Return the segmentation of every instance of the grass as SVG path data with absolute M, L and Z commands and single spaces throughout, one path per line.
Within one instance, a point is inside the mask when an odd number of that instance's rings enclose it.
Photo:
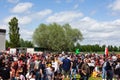
M 89 80 L 102 80 L 102 78 L 100 77 L 95 77 L 97 78 L 91 77 L 90 76 Z
M 100 77 L 95 77 L 97 78 L 91 77 L 90 76 L 89 80 L 102 80 L 102 78 Z M 71 80 L 69 78 L 65 78 L 64 80 Z M 79 80 L 78 78 L 77 80 Z
M 89 80 L 102 80 L 102 78 L 100 77 L 90 77 Z M 80 79 L 80 75 L 79 76 L 77 73 L 76 78 L 79 78 L 75 80 L 78 80 Z M 70 78 L 66 78 L 63 80 L 70 80 Z
M 106 52 L 96 52 L 99 54 L 104 54 Z M 120 52 L 114 52 L 116 54 L 120 54 Z M 113 53 L 113 52 L 109 52 L 110 54 Z

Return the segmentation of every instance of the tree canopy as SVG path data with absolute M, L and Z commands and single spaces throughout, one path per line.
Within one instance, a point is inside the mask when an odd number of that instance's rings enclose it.
M 10 20 L 9 25 L 9 35 L 10 43 L 10 47 L 15 48 L 16 47 L 20 47 L 20 37 L 18 23 L 18 19 L 15 17 L 14 17 Z
M 31 41 L 25 40 L 21 38 L 20 41 L 20 47 L 26 47 L 30 48 L 34 47 L 33 43 Z
M 37 27 L 33 34 L 33 41 L 35 44 L 36 45 L 43 48 L 47 48 L 49 50 L 60 51 L 64 50 L 65 51 L 70 51 L 74 46 L 74 45 L 77 41 L 81 41 L 83 38 L 82 34 L 78 29 L 74 29 L 68 24 L 60 25 L 56 23 L 54 23 L 50 24 L 46 25 L 48 24 L 40 24 L 38 28 Z

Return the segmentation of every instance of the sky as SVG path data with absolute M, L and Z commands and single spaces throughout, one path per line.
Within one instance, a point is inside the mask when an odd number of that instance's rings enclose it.
M 109 45 L 115 45 L 119 46 L 120 44 L 120 4 L 120 0 L 0 0 L 0 28 L 5 29 L 6 29 L 7 33 L 6 34 L 6 39 L 9 39 L 8 35 L 9 29 L 9 27 L 8 22 L 9 22 L 11 18 L 15 17 L 19 20 L 19 24 L 21 37 L 22 38 L 26 40 L 32 40 L 32 35 L 35 29 L 42 23 L 49 24 L 55 22 L 62 25 L 63 24 L 68 23 L 73 27 L 71 28 L 76 28 L 80 30 L 82 32 L 84 39 L 82 42 L 79 43 L 84 44 L 97 44 L 104 45 L 102 44 Z

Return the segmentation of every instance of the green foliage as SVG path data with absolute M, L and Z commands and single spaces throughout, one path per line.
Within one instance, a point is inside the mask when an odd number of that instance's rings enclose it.
M 82 35 L 80 31 L 76 29 L 72 29 L 70 25 L 68 24 L 62 25 L 64 26 L 54 23 L 53 24 L 45 25 L 47 24 L 42 24 L 34 31 L 33 38 L 33 42 L 38 46 L 43 48 L 47 48 L 49 50 L 60 51 L 64 50 L 65 51 L 71 51 L 72 49 L 73 47 L 74 49 L 74 43 L 78 41 L 81 41 L 83 39 Z
M 10 20 L 9 25 L 9 35 L 10 43 L 10 47 L 15 48 L 16 47 L 20 47 L 20 40 L 19 42 L 20 37 L 18 23 L 18 19 L 15 17 L 14 17 Z
M 105 50 L 105 45 L 100 46 L 100 45 L 97 44 L 93 45 L 81 45 L 78 43 L 77 43 L 75 48 L 78 49 L 80 49 L 81 52 L 104 52 Z M 108 48 L 109 52 L 116 51 L 114 52 L 119 52 L 120 51 L 120 47 L 109 45 Z
M 26 41 L 21 38 L 20 41 L 20 47 L 25 47 L 29 48 L 34 47 L 31 41 L 26 40 Z
M 6 41 L 6 49 L 9 48 L 10 44 L 10 43 L 7 39 Z

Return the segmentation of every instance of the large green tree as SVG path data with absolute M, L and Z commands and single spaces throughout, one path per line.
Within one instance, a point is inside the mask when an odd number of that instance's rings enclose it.
M 10 47 L 15 48 L 16 47 L 20 47 L 20 37 L 18 23 L 18 19 L 15 17 L 14 17 L 10 20 L 9 25 L 9 35 L 10 43 Z
M 33 37 L 33 41 L 35 44 L 36 45 L 40 47 L 49 49 L 50 50 L 61 51 L 63 50 L 68 51 L 73 50 L 71 49 L 75 46 L 74 45 L 77 41 L 81 41 L 83 38 L 82 34 L 78 29 L 74 29 L 68 24 L 60 25 L 56 23 L 52 23 L 54 24 L 47 24 L 49 25 L 44 24 L 40 24 L 40 25 L 34 32 Z

